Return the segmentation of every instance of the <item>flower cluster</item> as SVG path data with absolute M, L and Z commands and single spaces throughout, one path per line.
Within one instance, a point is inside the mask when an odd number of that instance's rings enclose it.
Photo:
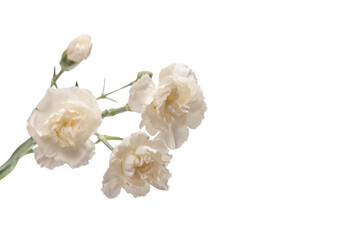
M 87 35 L 82 35 L 72 41 L 62 55 L 60 62 L 61 69 L 59 73 L 54 72 L 50 87 L 43 98 L 32 112 L 27 123 L 27 129 L 31 137 L 19 147 L 5 164 L 0 167 L 0 180 L 12 171 L 21 157 L 29 153 L 33 153 L 37 162 L 40 166 L 50 169 L 66 164 L 73 168 L 79 167 L 87 164 L 94 154 L 96 143 L 102 143 L 111 150 L 109 166 L 103 178 L 103 186 L 102 190 L 109 199 L 118 196 L 122 188 L 135 197 L 144 196 L 150 191 L 150 185 L 163 191 L 168 189 L 168 181 L 171 175 L 167 167 L 172 157 L 168 150 L 178 149 L 188 139 L 189 128 L 194 129 L 198 127 L 204 118 L 204 114 L 207 109 L 202 91 L 199 86 L 194 72 L 184 64 L 172 64 L 161 70 L 157 88 L 152 79 L 153 73 L 145 71 L 139 73 L 136 79 L 123 87 L 105 94 L 104 89 L 100 97 L 96 98 L 91 91 L 79 87 L 77 83 L 74 87 L 66 88 L 58 88 L 57 81 L 64 72 L 72 70 L 90 55 L 92 47 L 91 38 Z M 110 117 L 120 113 L 128 111 L 141 114 L 141 121 L 138 128 L 144 128 L 144 131 L 138 131 L 125 138 L 97 133 L 99 128 L 103 122 L 103 118 Z M 109 95 L 130 86 L 128 103 L 124 107 L 106 109 L 101 111 L 98 103 L 99 99 L 111 99 Z M 114 147 L 108 142 L 112 140 L 121 140 L 122 142 Z M 94 143 L 90 136 L 96 136 L 98 140 Z

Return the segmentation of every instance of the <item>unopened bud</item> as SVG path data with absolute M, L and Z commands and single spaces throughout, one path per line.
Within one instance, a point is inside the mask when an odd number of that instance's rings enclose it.
M 71 70 L 77 66 L 82 60 L 87 59 L 91 52 L 92 47 L 91 38 L 89 35 L 81 35 L 73 40 L 69 45 L 67 49 L 64 52 L 61 59 L 60 64 L 63 70 L 67 71 Z

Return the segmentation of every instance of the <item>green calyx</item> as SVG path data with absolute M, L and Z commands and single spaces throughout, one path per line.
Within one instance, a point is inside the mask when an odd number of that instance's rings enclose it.
M 62 55 L 60 62 L 60 64 L 63 70 L 65 71 L 69 71 L 75 68 L 79 63 L 80 62 L 75 62 L 71 60 L 68 59 L 67 55 L 67 51 L 65 50 Z
M 113 108 L 107 109 L 102 112 L 102 118 L 114 116 L 120 113 L 126 112 L 127 111 L 131 111 L 129 106 L 127 103 L 125 106 L 118 108 Z
M 153 73 L 149 71 L 142 71 L 138 73 L 137 78 L 136 80 L 140 79 L 142 76 L 148 74 L 150 77 L 151 79 L 153 75 Z

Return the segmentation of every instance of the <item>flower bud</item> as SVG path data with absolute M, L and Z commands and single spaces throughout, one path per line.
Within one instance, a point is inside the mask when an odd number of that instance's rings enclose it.
M 91 52 L 92 47 L 91 38 L 89 35 L 81 35 L 76 38 L 69 44 L 68 48 L 64 51 L 61 59 L 60 64 L 63 70 L 67 71 L 71 70 L 77 66 L 82 60 L 87 59 Z

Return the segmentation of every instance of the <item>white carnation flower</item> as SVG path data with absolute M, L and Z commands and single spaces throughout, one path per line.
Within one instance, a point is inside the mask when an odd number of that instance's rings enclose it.
M 51 169 L 66 163 L 73 168 L 87 164 L 94 154 L 95 147 L 93 142 L 89 140 L 90 136 L 96 132 L 102 121 L 101 112 L 95 98 L 89 90 L 74 87 L 57 89 L 49 88 L 46 93 L 45 97 L 41 100 L 37 107 L 32 113 L 28 121 L 27 128 L 29 133 L 34 139 L 38 146 L 34 151 L 36 160 L 41 166 Z
M 160 71 L 159 80 L 159 84 L 156 89 L 151 79 L 148 75 L 144 75 L 134 84 L 130 90 L 129 106 L 132 111 L 141 113 L 142 119 L 140 127 L 144 126 L 149 134 L 153 136 L 159 133 L 156 138 L 160 139 L 165 142 L 170 149 L 174 149 L 179 147 L 187 140 L 189 131 L 188 128 L 194 129 L 198 127 L 204 118 L 204 114 L 207 109 L 204 99 L 202 91 L 199 86 L 194 72 L 184 64 L 172 64 Z
M 172 156 L 168 154 L 168 150 L 163 142 L 156 140 L 149 140 L 147 134 L 141 132 L 137 132 L 124 139 L 122 143 L 116 146 L 111 155 L 109 167 L 104 176 L 102 190 L 107 197 L 112 198 L 116 197 L 120 192 L 121 188 L 123 188 L 135 197 L 144 196 L 150 191 L 150 185 L 151 185 L 161 190 L 167 190 L 168 188 L 167 182 L 171 175 L 166 167 Z
M 67 59 L 75 62 L 78 63 L 85 59 L 87 59 L 91 52 L 92 47 L 91 38 L 89 35 L 84 34 L 84 35 L 79 36 L 72 41 L 70 43 L 66 51 L 67 53 Z

